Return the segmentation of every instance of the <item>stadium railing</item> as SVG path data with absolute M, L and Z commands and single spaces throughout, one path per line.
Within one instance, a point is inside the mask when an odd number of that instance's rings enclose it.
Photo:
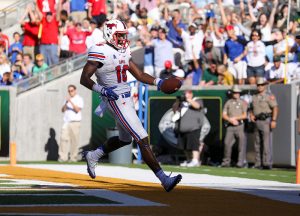
M 31 2 L 35 2 L 32 0 L 21 0 L 12 4 L 7 7 L 0 10 L 0 25 L 2 29 L 2 30 L 10 27 L 16 24 L 19 20 L 26 8 L 26 5 Z

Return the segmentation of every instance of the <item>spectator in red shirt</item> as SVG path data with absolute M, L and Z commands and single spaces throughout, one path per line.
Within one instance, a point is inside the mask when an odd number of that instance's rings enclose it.
M 96 20 L 98 27 L 101 27 L 102 25 L 106 20 L 107 14 L 106 1 L 104 0 L 88 0 L 88 18 Z
M 2 33 L 2 29 L 0 27 L 0 43 L 4 45 L 5 49 L 5 51 L 9 51 L 8 50 L 9 45 L 10 47 L 9 40 L 8 36 Z
M 34 9 L 33 9 L 31 4 L 28 4 L 25 11 L 24 15 L 21 18 L 19 22 L 20 22 L 22 29 L 24 33 L 23 44 L 23 49 L 24 53 L 28 53 L 32 56 L 35 56 L 38 52 L 38 33 L 39 31 L 40 21 L 35 13 Z M 28 16 L 29 18 L 29 22 L 25 22 L 25 18 Z
M 83 31 L 82 28 L 82 24 L 78 22 L 78 23 L 75 24 L 75 28 L 69 28 L 66 33 L 70 41 L 70 43 L 69 50 L 74 53 L 79 54 L 85 53 L 87 49 L 85 41 L 87 36 L 91 35 L 91 32 Z
M 38 7 L 39 11 L 41 11 L 45 16 L 47 12 L 49 12 L 56 13 L 55 6 L 55 0 L 36 0 L 36 3 Z
M 50 66 L 59 62 L 58 49 L 59 27 L 60 14 L 61 4 L 61 0 L 59 0 L 57 13 L 55 15 L 51 12 L 47 12 L 45 16 L 44 17 L 40 11 L 38 11 L 40 16 L 41 18 L 42 16 L 42 22 L 41 20 L 42 27 L 40 43 L 40 51 L 43 55 L 45 58 L 46 63 Z

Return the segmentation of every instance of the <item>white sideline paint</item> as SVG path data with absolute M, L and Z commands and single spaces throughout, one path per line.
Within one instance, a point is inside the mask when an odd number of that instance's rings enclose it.
M 184 176 L 180 184 L 181 185 L 199 187 L 216 189 L 241 192 L 257 196 L 279 201 L 296 204 L 300 204 L 300 185 L 285 183 L 274 181 L 260 180 L 243 178 L 214 176 L 205 174 L 180 173 Z M 109 177 L 130 180 L 155 183 L 160 183 L 150 169 L 149 170 L 134 168 L 130 168 L 114 166 L 101 166 L 101 163 L 96 169 L 97 176 Z M 17 165 L 23 167 L 36 168 L 75 173 L 88 175 L 86 171 L 86 165 L 64 165 L 56 164 L 52 165 L 42 164 L 34 164 L 30 165 Z M 173 173 L 175 176 L 177 173 Z

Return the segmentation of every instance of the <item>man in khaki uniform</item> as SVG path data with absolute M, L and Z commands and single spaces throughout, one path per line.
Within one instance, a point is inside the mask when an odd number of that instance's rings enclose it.
M 232 92 L 232 97 L 234 98 L 228 100 L 224 105 L 222 117 L 227 123 L 226 133 L 224 143 L 225 145 L 223 161 L 221 165 L 223 167 L 230 167 L 231 163 L 231 157 L 232 147 L 237 138 L 239 144 L 238 152 L 239 150 L 238 158 L 238 162 L 236 166 L 240 168 L 244 167 L 244 163 L 246 154 L 246 147 L 244 127 L 244 121 L 247 117 L 247 104 L 244 100 L 240 99 L 241 90 L 238 85 L 234 85 Z
M 252 109 L 250 115 L 251 121 L 255 122 L 256 126 L 255 131 L 255 145 L 254 143 L 256 153 L 255 164 L 254 168 L 272 169 L 272 145 L 270 137 L 272 129 L 276 128 L 276 122 L 278 114 L 278 106 L 277 101 L 274 95 L 266 92 L 267 81 L 263 78 L 258 78 L 257 83 L 257 90 L 258 90 L 257 94 L 253 95 L 252 105 Z

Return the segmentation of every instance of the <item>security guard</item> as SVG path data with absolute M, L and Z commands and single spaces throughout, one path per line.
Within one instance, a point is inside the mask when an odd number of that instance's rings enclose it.
M 238 152 L 239 150 L 238 158 L 238 162 L 236 166 L 240 168 L 244 167 L 244 163 L 246 154 L 246 144 L 244 128 L 244 121 L 247 117 L 247 104 L 244 100 L 240 99 L 241 90 L 238 85 L 234 85 L 232 91 L 232 97 L 234 98 L 228 100 L 224 105 L 222 117 L 227 123 L 226 133 L 224 143 L 225 144 L 224 155 L 223 161 L 221 165 L 223 167 L 230 167 L 231 163 L 231 157 L 232 147 L 237 138 L 239 144 Z
M 256 153 L 255 163 L 254 168 L 272 169 L 272 145 L 270 137 L 271 133 L 271 129 L 276 128 L 276 122 L 278 114 L 278 106 L 277 101 L 274 95 L 266 92 L 267 81 L 263 78 L 258 78 L 257 83 L 257 93 L 253 96 L 252 105 L 252 109 L 250 113 L 250 117 L 251 121 L 255 122 L 256 127 L 255 130 L 255 141 L 254 145 Z

